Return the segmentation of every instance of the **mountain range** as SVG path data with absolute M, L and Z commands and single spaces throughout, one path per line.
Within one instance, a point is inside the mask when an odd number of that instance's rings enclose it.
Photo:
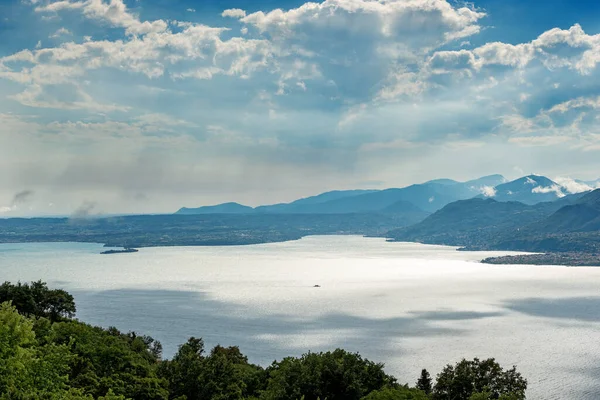
M 447 179 L 438 179 L 419 184 L 415 184 L 402 188 L 392 188 L 380 190 L 346 190 L 332 191 L 286 203 L 259 206 L 255 208 L 236 203 L 227 203 L 211 206 L 205 206 L 194 208 L 181 208 L 176 214 L 216 214 L 220 213 L 233 214 L 265 213 L 288 214 L 330 214 L 373 213 L 420 214 L 424 216 L 439 210 L 452 202 L 474 198 L 491 198 L 500 202 L 515 201 L 530 205 L 557 200 L 569 193 L 570 189 L 542 176 L 531 175 L 508 182 L 502 175 L 491 175 L 464 182 Z M 579 185 L 584 187 L 596 185 L 595 181 L 591 182 L 580 181 Z
M 579 193 L 562 197 L 550 202 L 542 202 L 532 205 L 514 201 L 502 202 L 489 198 L 475 198 L 451 203 L 418 223 L 414 225 L 391 231 L 386 236 L 397 241 L 406 241 L 459 246 L 474 250 L 500 248 L 497 243 L 507 241 L 511 238 L 522 236 L 521 229 L 550 217 L 564 208 L 568 207 L 581 201 L 585 193 Z M 556 228 L 548 228 L 547 232 Z
M 350 190 L 332 191 L 286 203 L 260 206 L 254 208 L 235 203 L 228 203 L 212 206 L 204 206 L 196 208 L 181 208 L 177 214 L 250 213 L 305 214 L 338 214 L 379 212 L 406 213 L 422 213 L 426 215 L 437 210 L 454 201 L 474 197 L 481 193 L 482 188 L 490 186 L 496 186 L 506 181 L 502 175 L 492 175 L 465 182 L 459 182 L 448 179 L 440 179 L 412 185 L 402 188 L 392 188 L 380 190 Z
M 581 181 L 571 180 L 562 185 L 544 176 L 530 175 L 508 182 L 502 175 L 491 175 L 465 182 L 448 179 L 438 179 L 405 187 L 380 190 L 353 190 L 328 192 L 287 203 L 261 206 L 253 208 L 236 203 L 231 203 L 195 208 L 182 208 L 176 214 L 265 214 L 310 215 L 314 218 L 319 215 L 346 214 L 358 215 L 362 214 L 393 215 L 398 227 L 384 235 L 389 240 L 451 245 L 473 250 L 504 250 L 580 252 L 600 252 L 600 190 L 587 190 L 599 186 L 600 181 Z M 571 193 L 574 189 L 583 190 L 579 193 Z

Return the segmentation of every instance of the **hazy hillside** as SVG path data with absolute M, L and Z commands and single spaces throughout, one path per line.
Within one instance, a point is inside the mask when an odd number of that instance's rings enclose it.
M 251 207 L 246 206 L 233 202 L 210 206 L 204 206 L 196 208 L 188 208 L 184 207 L 178 210 L 176 214 L 188 215 L 203 214 L 240 214 L 251 213 L 255 210 Z
M 258 212 L 273 213 L 291 213 L 302 212 L 303 207 L 324 203 L 337 200 L 344 198 L 377 192 L 378 190 L 359 190 L 338 190 L 325 192 L 318 195 L 302 198 L 289 203 L 283 203 L 271 205 L 259 206 L 254 209 Z
M 259 206 L 253 209 L 234 203 L 228 203 L 217 206 L 181 209 L 178 213 L 182 214 L 229 213 L 247 213 L 252 212 L 286 214 L 337 214 L 382 212 L 386 213 L 395 212 L 405 214 L 414 213 L 414 220 L 422 220 L 428 213 L 436 211 L 452 201 L 471 198 L 481 194 L 484 188 L 505 182 L 505 178 L 501 175 L 491 175 L 464 182 L 460 182 L 449 179 L 438 179 L 401 188 L 393 188 L 382 190 L 343 190 L 331 191 L 304 198 L 288 203 Z M 401 202 L 413 204 L 411 208 Z
M 532 222 L 543 219 L 559 208 L 560 204 L 544 203 L 532 206 L 517 202 L 501 202 L 491 199 L 474 198 L 455 202 L 448 205 L 428 217 L 418 224 L 389 232 L 387 237 L 399 241 L 412 241 L 425 243 L 475 247 L 483 246 L 487 243 L 495 241 L 498 236 Z
M 522 203 L 531 205 L 543 202 L 551 202 L 556 200 L 564 195 L 562 187 L 555 182 L 543 176 L 530 175 L 512 181 L 495 186 L 494 191 L 493 198 L 498 201 L 517 201 Z

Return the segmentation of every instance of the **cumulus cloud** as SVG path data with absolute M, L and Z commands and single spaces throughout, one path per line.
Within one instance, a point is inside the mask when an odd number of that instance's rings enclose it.
M 51 38 L 58 38 L 62 36 L 72 36 L 72 32 L 64 27 L 62 27 L 48 37 Z M 41 46 L 42 45 L 38 46 L 41 47 Z
M 480 188 L 480 192 L 486 197 L 495 197 L 497 193 L 496 189 L 494 187 L 490 186 L 483 186 Z
M 125 28 L 128 35 L 136 35 L 145 34 L 153 32 L 157 33 L 166 31 L 167 27 L 167 23 L 163 20 L 147 21 L 142 22 L 128 10 L 126 4 L 121 0 L 111 0 L 108 4 L 101 0 L 76 1 L 64 0 L 59 0 L 61 1 L 51 2 L 46 5 L 36 7 L 35 10 L 41 13 L 48 13 L 59 12 L 65 10 L 79 10 L 88 18 L 108 23 L 115 27 Z
M 18 6 L 36 9 L 40 24 L 48 24 L 44 36 L 62 26 L 55 40 L 34 37 L 30 48 L 0 56 L 0 93 L 4 114 L 0 114 L 0 182 L 9 182 L 3 194 L 8 208 L 13 194 L 25 187 L 35 190 L 34 202 L 43 198 L 53 184 L 87 193 L 93 186 L 106 188 L 106 197 L 81 195 L 71 204 L 80 204 L 84 198 L 93 198 L 105 209 L 105 203 L 142 192 L 159 199 L 155 190 L 179 192 L 190 186 L 172 177 L 178 175 L 194 177 L 197 187 L 207 187 L 205 197 L 237 187 L 247 191 L 266 182 L 252 180 L 251 172 L 260 177 L 267 171 L 284 171 L 291 176 L 314 176 L 310 183 L 324 190 L 345 181 L 352 188 L 355 174 L 364 174 L 359 181 L 382 180 L 397 185 L 397 169 L 442 175 L 465 167 L 501 171 L 517 163 L 527 170 L 541 170 L 554 175 L 564 173 L 556 159 L 570 160 L 581 171 L 598 167 L 600 104 L 595 84 L 600 78 L 600 36 L 588 34 L 578 25 L 539 32 L 521 43 L 481 42 L 478 33 L 495 18 L 468 3 L 439 0 L 325 0 L 274 10 L 225 9 L 221 15 L 235 20 L 174 20 L 171 15 L 148 20 L 127 5 L 121 0 L 53 0 L 33 3 L 21 2 Z M 153 163 L 169 169 L 167 176 L 150 181 L 141 177 Z M 87 19 L 85 24 L 73 22 L 72 15 Z M 93 180 L 80 171 L 95 171 Z M 62 208 L 66 197 L 52 202 Z M 285 181 L 274 179 L 269 184 L 285 185 Z M 216 168 L 221 179 L 209 178 Z M 426 156 L 429 168 L 421 169 Z M 124 165 L 120 159 L 136 160 Z M 181 19 L 181 9 L 172 15 Z M 148 162 L 147 154 L 157 157 Z
M 246 12 L 244 10 L 240 9 L 227 9 L 222 12 L 222 17 L 240 18 L 244 18 L 246 16 Z
M 567 192 L 572 194 L 575 193 L 579 193 L 589 191 L 598 188 L 599 185 L 591 185 L 585 182 L 567 177 L 558 177 L 553 180 L 556 182 Z
M 561 198 L 565 196 L 565 195 L 561 186 L 559 185 L 552 185 L 547 187 L 539 186 L 538 186 L 532 189 L 532 193 L 555 193 L 557 197 Z
M 598 56 L 600 49 L 600 35 L 587 35 L 578 23 L 566 30 L 555 28 L 543 33 L 531 42 L 514 45 L 500 42 L 487 43 L 471 50 L 448 51 L 446 57 L 450 54 L 463 55 L 465 58 L 467 53 L 473 57 L 470 64 L 475 71 L 491 66 L 504 66 L 518 68 L 524 68 L 535 60 L 539 60 L 547 69 L 560 68 L 571 68 L 584 75 L 589 74 L 600 60 Z M 570 50 L 560 52 L 565 47 Z

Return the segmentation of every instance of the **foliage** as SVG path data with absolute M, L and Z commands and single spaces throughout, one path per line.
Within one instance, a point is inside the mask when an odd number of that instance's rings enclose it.
M 429 373 L 426 369 L 422 369 L 421 374 L 421 375 L 417 381 L 416 386 L 416 388 L 420 390 L 429 395 L 431 393 L 432 389 L 432 381 L 431 377 Z
M 371 392 L 371 393 L 363 398 L 363 400 L 428 400 L 429 398 L 425 393 L 420 390 L 416 389 L 412 389 L 405 386 L 394 387 L 396 388 L 389 387 L 385 388 Z
M 62 289 L 49 290 L 45 282 L 39 281 L 29 284 L 18 283 L 14 285 L 9 282 L 4 282 L 0 287 L 0 303 L 10 301 L 22 315 L 34 317 L 44 317 L 48 318 L 52 321 L 57 321 L 64 318 L 71 318 L 75 315 L 76 309 L 74 299 L 72 295 Z
M 486 399 L 498 399 L 502 397 L 518 400 L 525 399 L 525 391 L 528 383 L 516 370 L 514 366 L 506 371 L 492 358 L 483 361 L 476 358 L 470 362 L 464 359 L 453 366 L 448 364 L 437 377 L 437 381 L 433 389 L 432 396 L 433 400 L 469 400 L 474 394 L 483 393 L 487 395 Z M 479 400 L 483 397 L 475 397 Z
M 58 399 L 68 391 L 68 364 L 71 358 L 67 348 L 63 346 L 52 344 L 37 347 L 32 322 L 17 312 L 16 308 L 7 303 L 1 303 L 0 308 L 0 399 L 26 398 L 31 399 L 45 398 Z
M 73 387 L 82 389 L 95 397 L 106 394 L 110 388 L 115 394 L 134 399 L 151 399 L 159 400 L 168 398 L 167 382 L 156 375 L 156 365 L 159 360 L 150 344 L 155 343 L 151 339 L 133 334 L 123 334 L 114 328 L 106 330 L 74 321 L 66 321 L 53 324 L 50 334 L 50 340 L 55 343 L 68 346 L 74 358 L 70 365 L 71 369 L 70 378 Z
M 372 362 L 363 358 L 358 354 L 346 352 L 340 348 L 332 352 L 320 353 L 308 353 L 298 358 L 288 357 L 279 362 L 274 362 L 267 370 L 269 376 L 266 390 L 262 394 L 261 398 L 270 400 L 279 399 L 298 399 L 302 397 L 306 400 L 326 399 L 330 400 L 345 399 L 349 400 L 359 399 L 373 391 L 396 383 L 395 378 L 386 374 L 383 370 L 383 364 Z

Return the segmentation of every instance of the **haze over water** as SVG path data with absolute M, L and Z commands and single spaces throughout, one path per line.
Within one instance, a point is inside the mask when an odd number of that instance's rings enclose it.
M 203 337 L 208 349 L 216 344 L 239 346 L 252 362 L 266 365 L 285 356 L 341 347 L 386 364 L 386 370 L 399 378 L 400 382 L 413 384 L 422 368 L 427 368 L 435 376 L 446 363 L 453 363 L 464 357 L 495 357 L 505 368 L 515 364 L 529 382 L 528 399 L 600 399 L 600 268 L 583 268 L 485 265 L 476 262 L 492 253 L 457 252 L 454 248 L 403 243 L 387 243 L 383 240 L 357 237 L 326 236 L 307 238 L 293 242 L 236 247 L 192 247 L 146 248 L 132 254 L 100 255 L 101 244 L 0 244 L 0 278 L 15 281 L 46 280 L 51 287 L 63 287 L 75 295 L 79 318 L 88 323 L 151 335 L 162 342 L 165 356 L 170 357 L 189 336 Z

